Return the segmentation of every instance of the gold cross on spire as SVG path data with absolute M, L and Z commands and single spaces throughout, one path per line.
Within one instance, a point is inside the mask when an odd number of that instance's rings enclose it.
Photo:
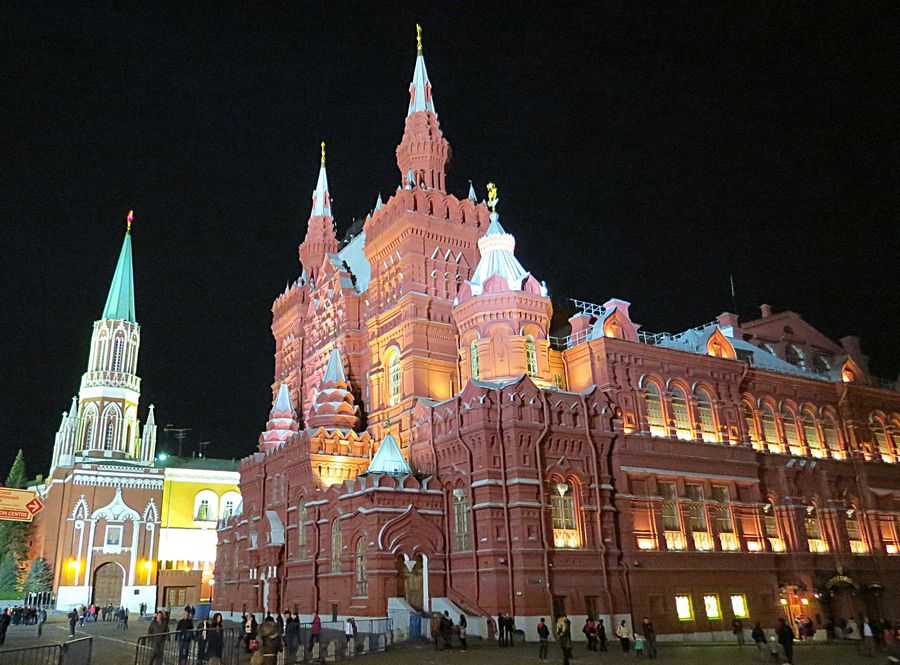
M 417 23 L 416 25 L 417 39 L 417 54 L 423 54 L 422 35 L 422 30 L 421 25 Z
M 324 166 L 326 162 L 325 142 L 323 140 L 321 143 L 321 165 Z
M 487 204 L 492 212 L 496 212 L 496 207 L 499 201 L 497 186 L 492 182 L 487 184 L 487 191 L 488 195 Z
M 126 221 L 127 225 L 126 232 L 130 233 L 131 228 L 134 216 L 133 211 L 134 210 L 129 210 L 129 211 L 126 217 Z

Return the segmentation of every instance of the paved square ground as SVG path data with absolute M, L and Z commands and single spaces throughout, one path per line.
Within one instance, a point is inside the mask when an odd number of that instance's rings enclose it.
M 364 655 L 347 662 L 377 665 L 516 665 L 539 662 L 537 645 L 532 643 L 504 649 L 471 638 L 469 651 L 435 651 L 430 644 L 399 645 L 387 653 Z M 146 633 L 149 622 L 133 616 L 127 632 L 116 629 L 114 622 L 87 624 L 76 632 L 77 637 L 94 636 L 94 652 L 93 665 L 129 665 L 133 663 L 136 639 Z M 701 646 L 671 645 L 663 643 L 658 661 L 662 665 L 749 665 L 761 662 L 752 646 L 741 649 L 734 645 Z M 853 644 L 798 644 L 795 648 L 795 665 L 852 665 L 856 663 L 886 664 L 886 653 L 872 658 L 860 655 Z M 44 627 L 42 638 L 37 639 L 35 626 L 10 626 L 3 649 L 64 642 L 68 636 L 68 627 L 62 615 L 53 615 Z M 624 655 L 616 643 L 611 643 L 608 653 L 587 652 L 584 643 L 575 643 L 572 663 L 579 665 L 619 665 L 640 663 L 633 651 Z M 559 665 L 562 661 L 560 650 L 552 642 L 549 647 L 549 663 Z

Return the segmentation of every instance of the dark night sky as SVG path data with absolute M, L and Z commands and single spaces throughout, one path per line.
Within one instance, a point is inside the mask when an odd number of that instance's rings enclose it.
M 858 333 L 877 373 L 892 378 L 898 373 L 898 226 L 900 158 L 897 4 L 742 3 L 756 8 L 703 8 L 703 2 L 591 7 L 591 3 L 451 4 L 428 6 L 325 2 L 231 3 L 131 3 L 132 9 L 98 9 L 99 3 L 30 3 L 5 3 L 0 48 L 2 239 L 2 472 L 15 449 L 24 446 L 31 473 L 45 472 L 56 428 L 85 367 L 91 324 L 101 311 L 122 237 L 124 212 L 135 208 L 134 244 L 138 318 L 142 326 L 142 419 L 149 403 L 156 403 L 159 423 L 196 428 L 188 440 L 211 439 L 210 455 L 242 456 L 252 451 L 267 417 L 274 345 L 269 330 L 271 301 L 298 272 L 297 245 L 303 239 L 322 138 L 328 142 L 330 185 L 340 232 L 400 182 L 393 152 L 401 137 L 415 55 L 414 22 L 424 26 L 426 56 L 441 124 L 454 152 L 448 179 L 450 190 L 464 196 L 469 177 L 480 187 L 493 178 L 501 189 L 503 224 L 518 237 L 517 255 L 559 301 L 573 296 L 600 303 L 613 295 L 633 301 L 632 316 L 650 330 L 679 330 L 710 320 L 729 305 L 728 276 L 734 274 L 741 314 L 755 317 L 760 302 L 797 311 L 832 337 Z

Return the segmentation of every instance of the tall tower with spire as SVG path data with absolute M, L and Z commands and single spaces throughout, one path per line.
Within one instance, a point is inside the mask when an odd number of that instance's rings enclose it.
M 69 466 L 86 458 L 109 458 L 151 465 L 155 452 L 156 426 L 153 420 L 152 405 L 143 437 L 139 434 L 138 407 L 140 392 L 140 378 L 136 375 L 140 341 L 140 327 L 136 320 L 131 231 L 133 212 L 128 212 L 126 232 L 101 317 L 93 325 L 87 370 L 83 375 L 78 397 L 73 399 L 69 412 L 65 413 L 54 446 L 52 467 Z
M 312 195 L 312 207 L 305 238 L 299 249 L 299 256 L 309 280 L 314 283 L 325 257 L 329 254 L 337 252 L 338 246 L 331 206 L 331 202 L 326 169 L 326 162 L 325 143 L 322 141 L 320 167 L 316 187 Z

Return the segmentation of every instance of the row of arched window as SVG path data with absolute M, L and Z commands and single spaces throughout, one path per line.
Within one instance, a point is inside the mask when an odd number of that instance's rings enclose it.
M 538 377 L 538 363 L 536 342 L 532 335 L 527 335 L 525 341 L 526 363 L 526 371 L 529 377 Z M 477 346 L 477 340 L 473 340 L 470 345 L 470 365 L 471 375 L 473 379 L 480 379 L 480 371 L 479 352 Z

